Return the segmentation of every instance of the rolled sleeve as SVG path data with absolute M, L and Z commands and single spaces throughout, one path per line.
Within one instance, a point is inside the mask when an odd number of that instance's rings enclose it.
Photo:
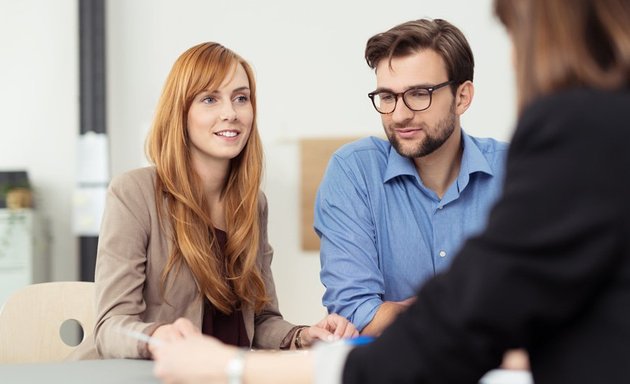
M 368 197 L 364 192 L 365 188 L 361 186 L 362 181 L 344 166 L 338 157 L 334 156 L 331 160 L 317 195 L 315 207 L 315 229 L 321 240 L 320 260 L 321 264 L 320 278 L 326 289 L 323 298 L 323 303 L 330 313 L 337 313 L 347 318 L 361 330 L 371 321 L 381 303 L 385 288 L 383 274 L 379 267 L 379 259 L 375 241 L 376 233 Z

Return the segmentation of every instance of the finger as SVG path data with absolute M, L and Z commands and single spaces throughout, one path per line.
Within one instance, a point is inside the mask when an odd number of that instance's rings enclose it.
M 347 320 L 343 319 L 343 321 L 338 321 L 338 322 L 335 326 L 334 331 L 334 335 L 336 339 L 338 339 L 342 338 L 346 331 L 348 324 Z
M 173 324 L 166 324 L 159 327 L 153 332 L 151 336 L 164 342 L 170 342 L 174 340 L 178 332 L 174 329 Z
M 187 318 L 178 318 L 173 324 L 174 327 L 180 335 L 184 337 L 192 335 L 199 334 L 200 332 L 198 328 Z
M 333 334 L 327 330 L 323 328 L 315 327 L 311 327 L 302 332 L 307 334 L 306 335 L 308 338 L 306 345 L 311 345 L 315 340 L 332 341 L 334 338 Z
M 342 317 L 336 314 L 330 314 L 324 319 L 325 323 L 325 328 L 332 332 L 334 331 L 345 318 Z
M 346 327 L 345 331 L 342 336 L 342 338 L 350 338 L 355 337 L 359 335 L 359 333 L 353 324 L 349 322 Z
M 181 334 L 175 327 L 171 325 L 171 326 L 164 330 L 163 334 L 160 335 L 160 338 L 164 341 L 168 343 L 170 343 L 183 338 Z
M 337 338 L 341 338 L 345 335 L 347 331 L 349 326 L 354 327 L 345 317 L 340 316 L 336 314 L 331 314 L 329 319 L 331 327 L 329 329 Z

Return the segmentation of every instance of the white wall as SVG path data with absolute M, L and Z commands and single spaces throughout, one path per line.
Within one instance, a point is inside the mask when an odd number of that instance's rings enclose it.
M 276 252 L 273 266 L 281 307 L 287 319 L 297 323 L 313 323 L 325 313 L 320 301 L 323 288 L 319 282 L 319 259 L 317 253 L 301 251 L 299 237 L 299 209 L 298 139 L 305 137 L 381 134 L 380 120 L 365 94 L 374 88 L 375 78 L 363 60 L 363 50 L 368 37 L 402 22 L 423 17 L 444 18 L 459 26 L 468 37 L 476 57 L 476 96 L 472 107 L 463 118 L 464 129 L 475 135 L 509 139 L 514 117 L 512 81 L 507 37 L 491 15 L 491 0 L 405 1 L 401 0 L 348 2 L 327 0 L 314 1 L 198 0 L 109 0 L 107 5 L 108 29 L 108 129 L 110 134 L 112 175 L 146 164 L 142 146 L 165 78 L 176 57 L 192 45 L 205 41 L 217 41 L 233 49 L 251 62 L 256 72 L 259 92 L 259 123 L 266 153 L 266 181 L 264 187 L 270 203 L 269 235 Z M 0 67 L 0 107 L 2 111 L 0 146 L 0 168 L 27 167 L 39 194 L 42 207 L 53 219 L 53 279 L 76 276 L 76 241 L 70 233 L 69 210 L 75 172 L 74 155 L 75 136 L 78 131 L 76 4 L 70 0 L 22 0 L 18 2 L 0 0 L 0 37 L 4 55 Z
M 35 201 L 38 212 L 50 221 L 48 228 L 50 235 L 49 251 L 53 258 L 51 265 L 50 277 L 55 280 L 72 280 L 78 277 L 77 240 L 71 233 L 71 200 L 75 182 L 75 144 L 79 129 L 78 84 L 78 8 L 76 0 L 0 0 L 0 170 L 26 169 L 35 192 Z

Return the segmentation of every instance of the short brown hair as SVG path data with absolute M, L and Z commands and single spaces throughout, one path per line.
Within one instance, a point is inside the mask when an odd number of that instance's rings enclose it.
M 382 60 L 386 59 L 390 61 L 394 58 L 407 56 L 425 49 L 432 49 L 441 56 L 445 63 L 449 80 L 454 81 L 455 87 L 466 81 L 473 81 L 474 69 L 474 57 L 467 40 L 461 31 L 450 23 L 442 19 L 421 19 L 410 21 L 396 26 L 383 33 L 376 34 L 368 40 L 365 51 L 365 58 L 370 68 L 375 69 Z
M 519 110 L 537 97 L 567 88 L 583 86 L 605 89 L 614 89 L 630 85 L 630 1 L 624 0 L 495 0 L 495 13 L 510 33 L 514 43 Z

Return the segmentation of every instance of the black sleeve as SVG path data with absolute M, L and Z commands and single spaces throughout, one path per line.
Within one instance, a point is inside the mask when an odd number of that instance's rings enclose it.
M 595 300 L 614 272 L 621 256 L 621 206 L 626 205 L 628 188 L 618 188 L 620 174 L 627 165 L 627 149 L 597 127 L 608 124 L 623 127 L 620 118 L 595 116 L 593 101 L 581 94 L 546 99 L 531 106 L 523 115 L 512 142 L 509 155 L 503 196 L 492 210 L 485 233 L 467 241 L 449 270 L 426 283 L 418 293 L 417 301 L 378 339 L 371 345 L 354 349 L 347 358 L 343 379 L 343 383 L 475 383 L 486 371 L 498 367 L 504 350 L 516 347 L 530 347 L 540 342 L 540 338 L 560 328 Z M 601 156 L 610 150 L 610 156 Z

